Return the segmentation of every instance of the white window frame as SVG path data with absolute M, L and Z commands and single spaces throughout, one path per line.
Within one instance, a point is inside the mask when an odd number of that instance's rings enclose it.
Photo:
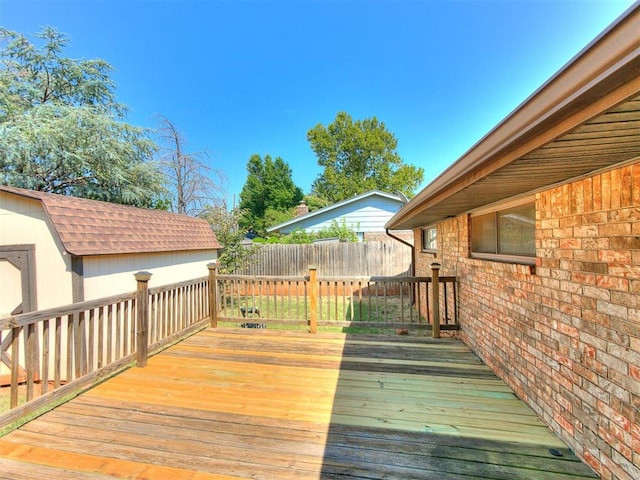
M 437 227 L 436 224 L 432 224 L 421 229 L 421 251 L 428 253 L 437 253 L 438 239 Z M 433 234 L 431 238 L 427 238 L 428 232 L 432 232 Z
M 469 248 L 471 258 L 475 258 L 501 262 L 535 266 L 537 253 L 530 255 L 524 255 L 502 254 L 498 252 L 499 230 L 499 226 L 495 224 L 496 234 L 496 253 L 491 253 L 473 252 L 473 234 L 472 221 L 474 217 L 484 216 L 490 214 L 495 214 L 496 222 L 500 212 L 529 204 L 533 204 L 535 209 L 535 197 L 531 196 L 499 204 L 483 209 L 472 212 L 469 218 L 469 225 L 470 237 Z M 535 235 L 535 227 L 534 229 L 534 237 Z

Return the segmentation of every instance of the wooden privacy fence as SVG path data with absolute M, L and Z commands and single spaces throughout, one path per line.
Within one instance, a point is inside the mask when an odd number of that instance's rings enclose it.
M 214 324 L 219 321 L 240 323 L 246 326 L 259 326 L 271 324 L 309 325 L 311 331 L 315 333 L 317 326 L 401 328 L 432 328 L 434 337 L 439 336 L 439 329 L 457 329 L 457 300 L 456 277 L 439 277 L 439 265 L 433 264 L 431 277 L 385 276 L 350 277 L 318 276 L 316 267 L 311 267 L 307 276 L 262 276 L 218 275 L 215 268 L 211 269 L 210 283 L 216 286 Z
M 0 319 L 0 389 L 10 394 L 0 392 L 0 428 L 20 418 L 100 380 L 134 362 L 139 366 L 145 366 L 150 351 L 156 351 L 206 326 L 210 319 L 210 297 L 208 277 L 151 289 L 147 285 L 152 274 L 140 271 L 135 277 L 137 281 L 137 291 L 127 294 L 78 303 L 62 307 L 27 313 Z
M 308 275 L 308 265 L 316 265 L 325 276 L 392 276 L 405 275 L 410 270 L 411 262 L 411 248 L 397 241 L 384 242 L 380 241 L 368 241 L 366 242 L 347 242 L 304 244 L 282 244 L 262 245 L 252 257 L 250 264 L 234 273 L 238 275 L 267 276 L 303 276 Z

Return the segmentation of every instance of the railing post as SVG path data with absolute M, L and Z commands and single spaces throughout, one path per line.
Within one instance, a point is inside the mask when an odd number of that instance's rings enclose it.
M 318 305 L 319 287 L 317 275 L 317 265 L 309 265 L 309 285 L 310 307 L 310 333 L 314 334 L 317 333 L 318 319 Z
M 148 334 L 149 312 L 149 303 L 148 282 L 152 275 L 150 272 L 142 271 L 134 274 L 137 284 L 136 313 L 136 338 L 137 344 L 136 353 L 137 367 L 145 367 L 147 364 L 148 350 Z
M 218 313 L 217 298 L 218 300 L 217 289 L 217 270 L 218 266 L 217 262 L 213 262 L 206 265 L 209 271 L 209 283 L 208 287 L 209 303 L 209 323 L 211 328 L 217 328 Z
M 439 290 L 439 270 L 441 266 L 439 263 L 431 263 L 432 277 L 432 306 L 433 310 L 432 325 L 432 338 L 440 338 L 440 333 Z

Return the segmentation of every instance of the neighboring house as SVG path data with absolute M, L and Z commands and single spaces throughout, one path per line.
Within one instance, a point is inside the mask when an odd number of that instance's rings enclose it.
M 401 194 L 392 194 L 373 190 L 309 213 L 307 207 L 303 202 L 298 208 L 296 217 L 286 222 L 268 228 L 267 232 L 272 233 L 289 234 L 295 231 L 301 230 L 311 234 L 331 227 L 332 223 L 336 222 L 340 225 L 344 224 L 357 233 L 360 241 L 382 240 L 386 239 L 385 224 L 407 202 L 407 198 Z
M 48 308 L 135 291 L 136 285 L 133 273 L 143 270 L 151 271 L 152 276 L 148 286 L 152 287 L 207 276 L 206 264 L 217 258 L 217 252 L 220 246 L 212 230 L 206 221 L 172 213 L 15 188 L 0 186 L 0 316 Z
M 458 276 L 459 316 L 462 339 L 588 464 L 605 479 L 640 479 L 640 4 L 636 4 L 394 216 L 387 225 L 391 229 L 414 229 L 417 275 L 429 275 L 431 262 L 442 263 L 441 274 Z

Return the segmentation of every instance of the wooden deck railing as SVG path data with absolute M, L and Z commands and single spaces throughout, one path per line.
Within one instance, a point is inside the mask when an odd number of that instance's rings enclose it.
M 439 335 L 439 329 L 457 329 L 457 297 L 455 277 L 438 277 L 438 269 L 434 268 L 432 277 L 319 277 L 314 267 L 306 277 L 267 277 L 219 275 L 215 264 L 209 264 L 209 277 L 148 289 L 151 273 L 145 272 L 136 273 L 137 290 L 130 293 L 0 319 L 0 390 L 9 392 L 8 396 L 0 391 L 0 428 L 63 399 L 134 363 L 144 367 L 150 354 L 208 325 L 215 327 L 219 321 L 295 324 L 306 324 L 314 334 L 320 325 L 392 328 L 431 328 L 435 338 Z
M 215 321 L 266 324 L 285 324 L 309 325 L 311 331 L 315 331 L 318 325 L 405 328 L 431 328 L 436 338 L 440 329 L 457 329 L 457 300 L 456 277 L 438 276 L 438 268 L 434 268 L 432 277 L 318 277 L 316 268 L 311 268 L 308 276 L 279 277 L 261 276 L 219 275 L 213 269 L 213 282 L 216 286 L 217 309 L 214 313 Z
M 135 362 L 140 366 L 144 365 L 149 354 L 207 325 L 209 321 L 209 286 L 208 277 L 151 289 L 146 288 L 151 273 L 139 272 L 136 276 L 138 288 L 135 292 L 0 319 L 0 379 L 5 386 L 0 388 L 10 394 L 0 393 L 0 428 L 59 399 Z

